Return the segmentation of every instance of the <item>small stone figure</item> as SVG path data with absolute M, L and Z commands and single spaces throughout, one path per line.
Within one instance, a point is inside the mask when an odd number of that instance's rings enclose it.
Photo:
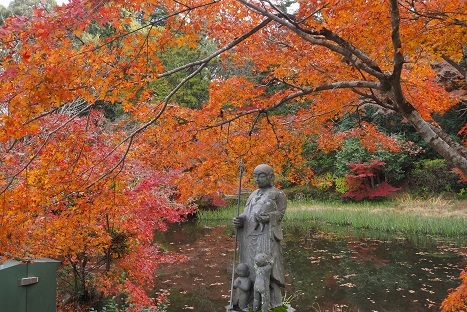
M 255 227 L 255 229 L 257 229 L 259 225 L 261 233 L 263 231 L 265 227 L 265 223 L 262 222 L 262 216 L 264 216 L 264 215 L 277 210 L 277 205 L 272 201 L 268 200 L 262 206 L 260 211 L 256 212 L 255 212 L 254 216 L 257 223 Z
M 270 256 L 264 253 L 260 253 L 255 256 L 255 268 L 256 278 L 254 284 L 254 293 L 253 310 L 257 312 L 260 307 L 262 312 L 268 312 L 270 305 L 270 280 L 272 268 L 272 264 L 273 260 Z
M 242 310 L 246 309 L 251 296 L 252 281 L 249 277 L 250 274 L 248 266 L 244 263 L 240 263 L 236 268 L 236 272 L 238 276 L 235 280 L 233 286 L 236 291 L 236 296 L 234 300 L 234 308 Z

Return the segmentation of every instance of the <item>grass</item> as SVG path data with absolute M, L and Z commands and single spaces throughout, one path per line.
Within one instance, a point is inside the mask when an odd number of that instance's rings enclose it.
M 395 200 L 375 203 L 369 202 L 354 203 L 332 202 L 316 202 L 309 200 L 290 201 L 284 220 L 284 225 L 309 221 L 320 222 L 343 226 L 347 226 L 359 229 L 370 229 L 385 232 L 414 234 L 435 235 L 453 237 L 467 235 L 467 208 L 464 201 L 457 201 L 435 198 L 424 200 L 412 198 L 408 196 Z M 236 214 L 236 206 L 232 206 L 213 211 L 198 211 L 198 218 L 203 224 L 228 224 Z

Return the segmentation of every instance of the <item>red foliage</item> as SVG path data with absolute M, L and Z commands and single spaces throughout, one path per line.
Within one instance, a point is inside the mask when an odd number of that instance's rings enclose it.
M 212 193 L 204 195 L 198 200 L 197 199 L 196 203 L 199 209 L 203 209 L 208 210 L 213 209 L 217 209 L 221 207 L 225 206 L 229 203 L 223 198 L 221 194 L 212 192 Z
M 119 135 L 116 131 L 110 132 L 101 112 L 94 110 L 82 117 L 72 117 L 67 114 L 51 114 L 39 120 L 37 125 L 44 134 L 17 141 L 8 151 L 0 144 L 5 161 L 0 163 L 0 172 L 5 177 L 11 177 L 11 185 L 0 184 L 5 189 L 0 208 L 0 252 L 23 257 L 36 257 L 45 256 L 61 260 L 64 267 L 79 268 L 81 273 L 74 276 L 86 290 L 77 289 L 63 290 L 76 298 L 82 293 L 95 291 L 107 295 L 125 295 L 127 301 L 135 307 L 156 306 L 159 299 L 146 296 L 153 286 L 154 273 L 158 264 L 183 259 L 179 256 L 166 254 L 153 241 L 154 231 L 164 231 L 169 223 L 178 222 L 193 211 L 193 207 L 182 204 L 173 199 L 176 191 L 174 179 L 180 175 L 178 171 L 155 172 L 129 154 L 123 164 L 121 161 L 124 151 L 113 151 L 111 136 Z M 113 167 L 118 167 L 118 171 L 112 172 Z
M 361 264 L 371 263 L 379 267 L 383 266 L 386 263 L 390 261 L 380 257 L 377 252 L 377 245 L 370 242 L 365 242 L 357 241 L 355 242 L 349 242 L 348 245 L 349 250 L 351 250 L 352 254 L 352 258 L 357 262 Z
M 385 197 L 400 189 L 390 185 L 385 181 L 379 183 L 379 178 L 378 173 L 380 173 L 385 163 L 378 160 L 370 160 L 369 164 L 363 164 L 359 163 L 353 164 L 349 164 L 350 169 L 353 174 L 346 175 L 349 191 L 342 196 L 352 198 L 359 201 L 365 198 L 373 199 L 380 197 Z

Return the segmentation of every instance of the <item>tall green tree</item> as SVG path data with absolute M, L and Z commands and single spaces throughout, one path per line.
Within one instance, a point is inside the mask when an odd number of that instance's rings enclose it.
M 2 5 L 0 5 L 0 26 L 4 24 L 6 18 L 9 18 L 7 17 L 11 16 L 11 11 L 7 9 L 7 8 Z
M 36 8 L 44 10 L 48 12 L 52 12 L 54 8 L 57 4 L 55 0 L 12 0 L 8 6 L 8 10 L 14 15 L 20 16 L 23 15 L 28 16 L 32 15 L 33 9 Z

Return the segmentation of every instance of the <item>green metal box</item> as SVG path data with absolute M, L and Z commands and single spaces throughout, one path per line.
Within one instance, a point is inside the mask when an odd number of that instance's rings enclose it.
M 45 258 L 41 258 L 26 262 L 14 260 L 8 260 L 0 264 L 0 312 L 56 312 L 56 271 L 57 267 L 60 262 L 52 259 Z

